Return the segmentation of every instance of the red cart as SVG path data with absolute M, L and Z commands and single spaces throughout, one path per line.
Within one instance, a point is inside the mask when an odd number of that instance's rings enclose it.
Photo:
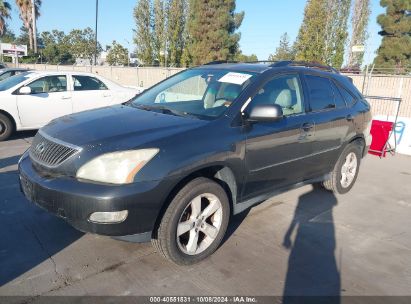
M 394 112 L 392 115 L 385 113 L 387 116 L 387 121 L 379 120 L 373 120 L 371 130 L 371 134 L 373 138 L 369 153 L 370 154 L 378 156 L 381 158 L 386 157 L 387 153 L 394 155 L 396 151 L 397 140 L 395 131 L 397 124 L 400 108 L 401 103 L 402 99 L 400 98 L 377 97 L 373 96 L 368 96 L 367 99 L 374 99 L 383 101 L 398 102 Z M 394 116 L 394 121 L 389 121 L 389 116 Z M 393 139 L 391 142 L 391 137 Z

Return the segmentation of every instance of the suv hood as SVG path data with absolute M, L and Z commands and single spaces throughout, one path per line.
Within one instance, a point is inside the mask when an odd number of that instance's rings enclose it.
M 178 133 L 205 125 L 208 122 L 200 120 L 163 114 L 142 110 L 129 106 L 120 105 L 83 112 L 62 117 L 52 121 L 46 126 L 42 128 L 43 132 L 50 136 L 68 143 L 82 147 L 92 147 L 98 145 L 112 145 L 118 148 L 127 149 L 131 149 L 150 142 Z

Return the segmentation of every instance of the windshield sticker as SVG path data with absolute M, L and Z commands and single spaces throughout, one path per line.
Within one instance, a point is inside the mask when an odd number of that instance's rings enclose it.
M 219 82 L 235 84 L 240 85 L 244 84 L 246 81 L 252 77 L 252 75 L 247 74 L 230 72 L 230 73 L 227 74 L 217 81 L 219 81 Z

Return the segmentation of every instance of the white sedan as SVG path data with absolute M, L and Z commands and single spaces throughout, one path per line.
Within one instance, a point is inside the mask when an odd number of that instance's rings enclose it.
M 0 82 L 0 141 L 7 139 L 14 131 L 29 130 L 33 130 L 38 129 L 54 119 L 68 114 L 123 103 L 131 99 L 144 90 L 139 88 L 126 88 L 95 74 L 87 73 L 65 72 L 29 72 L 12 77 Z

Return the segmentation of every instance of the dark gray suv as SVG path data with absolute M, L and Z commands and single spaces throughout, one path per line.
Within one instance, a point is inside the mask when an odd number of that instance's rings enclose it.
M 212 64 L 186 70 L 156 85 L 126 104 L 70 115 L 53 121 L 39 131 L 30 148 L 22 157 L 19 163 L 21 187 L 26 197 L 41 207 L 62 218 L 79 230 L 136 242 L 152 241 L 160 253 L 177 264 L 191 264 L 206 258 L 218 248 L 225 234 L 230 217 L 243 211 L 278 193 L 303 185 L 317 183 L 329 190 L 344 194 L 352 188 L 357 178 L 361 159 L 365 156 L 371 141 L 369 130 L 371 121 L 370 106 L 348 78 L 325 66 L 295 62 L 280 62 L 272 64 Z

